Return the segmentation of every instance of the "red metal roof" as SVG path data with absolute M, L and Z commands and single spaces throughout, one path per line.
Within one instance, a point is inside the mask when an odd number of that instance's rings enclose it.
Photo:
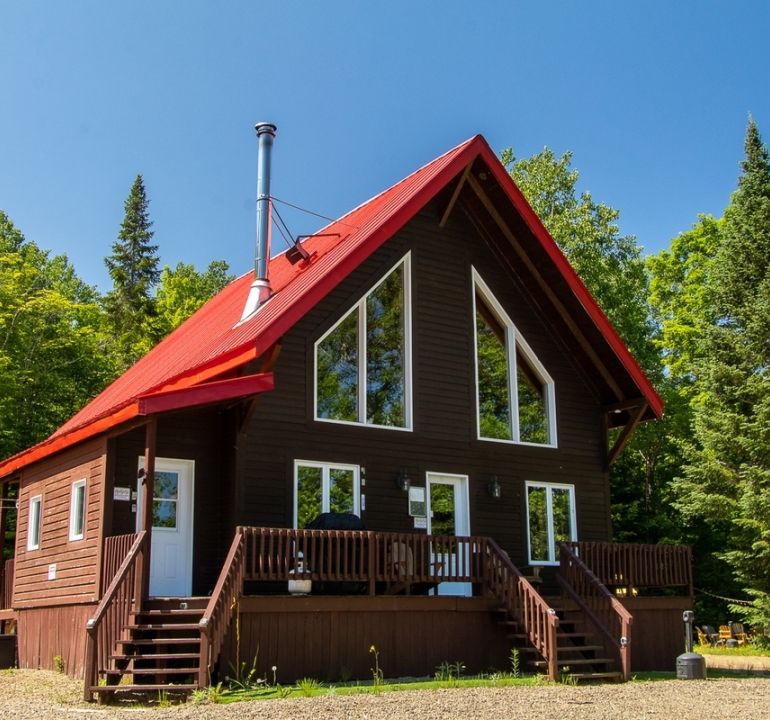
M 309 262 L 291 265 L 283 253 L 271 259 L 268 272 L 274 295 L 244 322 L 239 322 L 254 273 L 247 273 L 231 283 L 53 434 L 49 439 L 0 463 L 0 477 L 73 444 L 122 423 L 138 414 L 138 399 L 149 394 L 193 386 L 219 376 L 261 355 L 333 288 L 404 225 L 471 162 L 481 156 L 544 249 L 658 417 L 663 410 L 660 398 L 609 322 L 482 136 L 478 135 L 442 155 L 318 232 L 327 236 L 307 238 L 302 245 L 313 256 Z

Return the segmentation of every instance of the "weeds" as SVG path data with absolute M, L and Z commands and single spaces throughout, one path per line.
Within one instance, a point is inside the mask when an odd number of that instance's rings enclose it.
M 440 665 L 436 667 L 436 671 L 434 676 L 436 680 L 445 681 L 455 680 L 461 678 L 466 670 L 466 666 L 459 660 L 452 663 L 444 660 Z
M 55 671 L 59 673 L 64 673 L 64 663 L 63 659 L 61 655 L 55 655 L 53 658 L 53 666 Z
M 520 652 L 519 648 L 513 647 L 510 652 L 509 659 L 510 660 L 511 672 L 513 678 L 517 679 L 521 676 L 520 659 Z
M 241 690 L 245 690 L 254 689 L 265 684 L 265 679 L 257 677 L 257 667 L 258 651 L 254 657 L 250 666 L 244 660 L 236 666 L 230 664 L 232 675 L 226 678 L 230 689 Z
M 371 645 L 369 651 L 370 653 L 374 655 L 374 666 L 371 670 L 372 674 L 372 681 L 374 692 L 377 693 L 381 690 L 384 679 L 384 674 L 379 662 L 379 652 L 377 650 L 375 645 Z
M 320 688 L 320 684 L 316 679 L 306 677 L 297 681 L 297 689 L 303 697 L 311 697 L 317 694 Z

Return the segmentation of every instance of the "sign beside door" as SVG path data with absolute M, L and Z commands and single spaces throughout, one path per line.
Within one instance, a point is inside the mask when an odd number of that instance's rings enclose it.
M 428 472 L 426 476 L 427 530 L 430 535 L 445 535 L 470 536 L 470 525 L 468 483 L 468 477 L 464 475 L 434 473 Z M 445 565 L 444 572 L 448 574 L 455 573 L 461 568 L 469 568 L 469 559 L 466 547 L 461 558 L 457 553 L 441 553 Z M 459 595 L 468 596 L 472 595 L 472 583 L 454 582 L 442 582 L 437 587 L 437 595 Z
M 149 595 L 154 596 L 182 597 L 192 595 L 192 566 L 194 461 L 158 457 L 155 461 L 155 473 L 153 486 L 150 578 Z M 137 532 L 142 528 L 143 499 L 145 487 L 141 480 L 138 489 L 137 514 Z M 139 468 L 143 469 L 144 457 L 139 457 Z

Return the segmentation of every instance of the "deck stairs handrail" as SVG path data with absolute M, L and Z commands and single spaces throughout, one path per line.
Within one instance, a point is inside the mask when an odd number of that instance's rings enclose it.
M 100 673 L 107 670 L 110 656 L 114 651 L 129 620 L 132 612 L 138 611 L 141 600 L 141 589 L 146 540 L 147 536 L 146 531 L 141 531 L 137 535 L 127 554 L 117 570 L 91 618 L 86 623 L 87 632 L 85 670 L 85 685 L 84 696 L 87 701 L 93 700 L 94 693 L 91 688 L 97 685 Z
M 245 544 L 244 528 L 238 526 L 219 577 L 205 610 L 199 622 L 200 632 L 200 655 L 198 685 L 201 689 L 209 684 L 214 664 L 218 658 L 227 632 L 230 626 L 235 606 L 243 590 L 245 563 Z
M 486 541 L 485 584 L 487 591 L 491 593 L 512 618 L 518 622 L 531 644 L 547 663 L 549 680 L 558 680 L 557 634 L 559 623 L 557 614 L 511 561 L 507 554 L 492 540 L 487 537 Z
M 574 602 L 599 633 L 608 649 L 618 659 L 624 681 L 630 680 L 630 648 L 633 617 L 626 608 L 614 597 L 580 557 L 576 555 L 570 543 L 559 543 L 560 561 L 556 576 L 557 581 L 567 597 Z

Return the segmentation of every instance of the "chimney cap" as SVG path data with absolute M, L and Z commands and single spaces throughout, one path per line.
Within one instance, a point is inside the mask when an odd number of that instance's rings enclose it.
M 268 122 L 258 122 L 255 126 L 256 133 L 258 137 L 263 134 L 268 133 L 274 137 L 277 129 L 277 127 L 275 124 Z

